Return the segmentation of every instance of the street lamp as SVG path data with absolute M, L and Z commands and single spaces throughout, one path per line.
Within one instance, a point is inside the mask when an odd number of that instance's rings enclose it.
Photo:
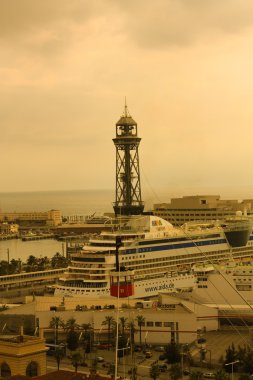
M 239 360 L 234 361 L 229 363 L 226 363 L 225 366 L 231 365 L 231 379 L 233 380 L 233 370 L 234 364 L 239 363 Z

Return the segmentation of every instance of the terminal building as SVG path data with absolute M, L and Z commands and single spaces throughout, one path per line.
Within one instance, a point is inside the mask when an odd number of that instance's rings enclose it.
M 41 212 L 0 212 L 0 223 L 3 222 L 12 223 L 16 223 L 21 226 L 26 225 L 30 225 L 45 226 L 52 227 L 57 226 L 62 223 L 62 219 L 61 212 L 60 210 L 49 210 L 51 211 Z
M 189 301 L 183 300 L 174 295 L 174 297 L 167 294 L 160 294 L 156 300 L 148 301 L 142 301 L 130 300 L 125 304 L 119 304 L 120 314 L 120 318 L 124 318 L 129 322 L 133 321 L 136 327 L 135 334 L 135 341 L 138 342 L 140 338 L 140 334 L 137 323 L 138 316 L 143 316 L 141 334 L 141 338 L 143 343 L 156 345 L 160 344 L 165 345 L 172 341 L 181 344 L 189 344 L 197 339 L 199 329 L 203 329 L 207 331 L 217 330 L 219 325 L 217 309 Z M 112 317 L 116 322 L 118 313 L 117 304 L 114 299 L 109 298 L 93 299 L 89 299 L 82 297 L 61 297 L 57 296 L 49 297 L 36 297 L 35 298 L 27 297 L 27 303 L 19 306 L 10 308 L 2 312 L 0 318 L 0 328 L 6 324 L 6 328 L 13 328 L 15 322 L 11 325 L 12 318 L 20 316 L 25 320 L 29 317 L 30 325 L 36 322 L 33 328 L 39 327 L 44 330 L 45 339 L 54 340 L 54 329 L 49 328 L 51 319 L 56 316 L 60 316 L 65 322 L 71 318 L 75 318 L 76 322 L 80 325 L 84 323 L 91 325 L 95 335 L 95 342 L 106 343 L 108 338 L 108 328 L 103 324 L 108 316 Z M 66 331 L 62 328 L 59 332 L 59 341 L 65 341 L 66 337 Z
M 236 200 L 222 200 L 219 195 L 197 195 L 193 196 L 184 196 L 181 198 L 172 198 L 170 203 L 166 203 L 154 204 L 153 214 L 166 220 L 175 225 L 180 225 L 192 221 L 199 222 L 219 220 L 223 221 L 228 218 L 234 216 L 238 211 L 244 215 L 253 216 L 253 199 L 248 199 L 240 201 Z

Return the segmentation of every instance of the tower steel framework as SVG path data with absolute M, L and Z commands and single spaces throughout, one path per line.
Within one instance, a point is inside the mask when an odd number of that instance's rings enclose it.
M 137 124 L 128 112 L 127 105 L 125 104 L 124 113 L 116 124 L 116 138 L 112 139 L 116 148 L 116 199 L 114 205 L 114 209 L 115 215 L 137 215 L 142 213 L 144 209 L 144 204 L 141 198 L 140 173 L 139 168 L 139 161 L 138 148 L 141 140 L 138 136 L 137 132 Z

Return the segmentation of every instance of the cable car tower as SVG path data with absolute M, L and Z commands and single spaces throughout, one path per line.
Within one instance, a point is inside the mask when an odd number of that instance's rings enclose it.
M 138 136 L 137 131 L 137 124 L 133 119 L 129 113 L 126 103 L 125 104 L 124 113 L 116 124 L 116 138 L 112 139 L 116 148 L 116 199 L 114 203 L 114 211 L 116 216 L 121 215 L 137 215 L 142 213 L 144 209 L 144 204 L 141 199 L 140 173 L 139 168 L 139 161 L 138 148 L 141 140 Z

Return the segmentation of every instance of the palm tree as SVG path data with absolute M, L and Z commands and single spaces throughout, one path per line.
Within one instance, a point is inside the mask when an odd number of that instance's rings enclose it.
M 136 330 L 135 325 L 133 320 L 132 320 L 128 322 L 127 327 L 129 331 L 130 343 L 132 355 L 133 358 L 134 350 L 135 341 L 134 337 L 135 339 L 135 334 Z
M 155 380 L 159 377 L 160 373 L 159 365 L 155 364 L 151 365 L 149 373 L 149 376 L 154 380 Z
M 78 344 L 79 336 L 76 330 L 79 329 L 80 326 L 76 323 L 76 319 L 72 317 L 73 318 L 68 319 L 64 327 L 67 333 L 66 342 L 67 340 L 67 346 L 69 350 L 74 351 L 76 348 L 77 350 Z
M 59 347 L 54 351 L 54 358 L 56 359 L 58 371 L 60 367 L 60 363 L 63 358 L 64 358 L 65 354 L 63 349 Z
M 71 357 L 71 362 L 75 369 L 75 372 L 77 372 L 78 366 L 82 363 L 83 359 L 81 354 L 79 353 L 81 352 L 76 351 L 75 353 L 74 351 Z
M 128 319 L 124 317 L 120 317 L 119 319 L 120 321 L 121 329 L 121 333 L 124 338 L 126 325 L 127 320 Z
M 102 325 L 107 325 L 108 337 L 108 349 L 109 351 L 109 347 L 111 342 L 111 333 L 112 329 L 115 324 L 115 318 L 114 320 L 113 316 L 106 316 L 104 322 L 103 320 Z
M 93 328 L 91 324 L 90 323 L 86 323 L 81 325 L 81 328 L 83 332 L 83 344 L 85 353 L 91 352 L 91 348 L 93 339 L 92 338 Z
M 73 318 L 68 319 L 64 327 L 67 332 L 71 331 L 75 331 L 75 330 L 79 329 L 80 326 L 76 323 L 76 319 L 72 317 Z
M 139 326 L 139 333 L 140 345 L 142 345 L 142 326 L 144 325 L 145 321 L 145 317 L 141 316 L 143 315 L 138 315 L 136 318 L 138 326 Z
M 54 328 L 55 334 L 54 341 L 55 339 L 55 343 L 57 346 L 58 342 L 58 333 L 59 327 L 64 327 L 64 322 L 62 318 L 58 316 L 54 316 L 54 318 L 53 316 L 49 324 L 50 329 L 51 328 Z
M 229 375 L 222 369 L 218 370 L 215 374 L 215 379 L 218 380 L 227 380 L 229 379 Z
M 169 370 L 170 376 L 172 380 L 176 380 L 180 378 L 181 378 L 181 366 L 177 363 L 173 364 L 172 364 Z
M 137 380 L 137 366 L 133 366 L 131 369 L 131 373 L 130 378 L 132 380 Z

